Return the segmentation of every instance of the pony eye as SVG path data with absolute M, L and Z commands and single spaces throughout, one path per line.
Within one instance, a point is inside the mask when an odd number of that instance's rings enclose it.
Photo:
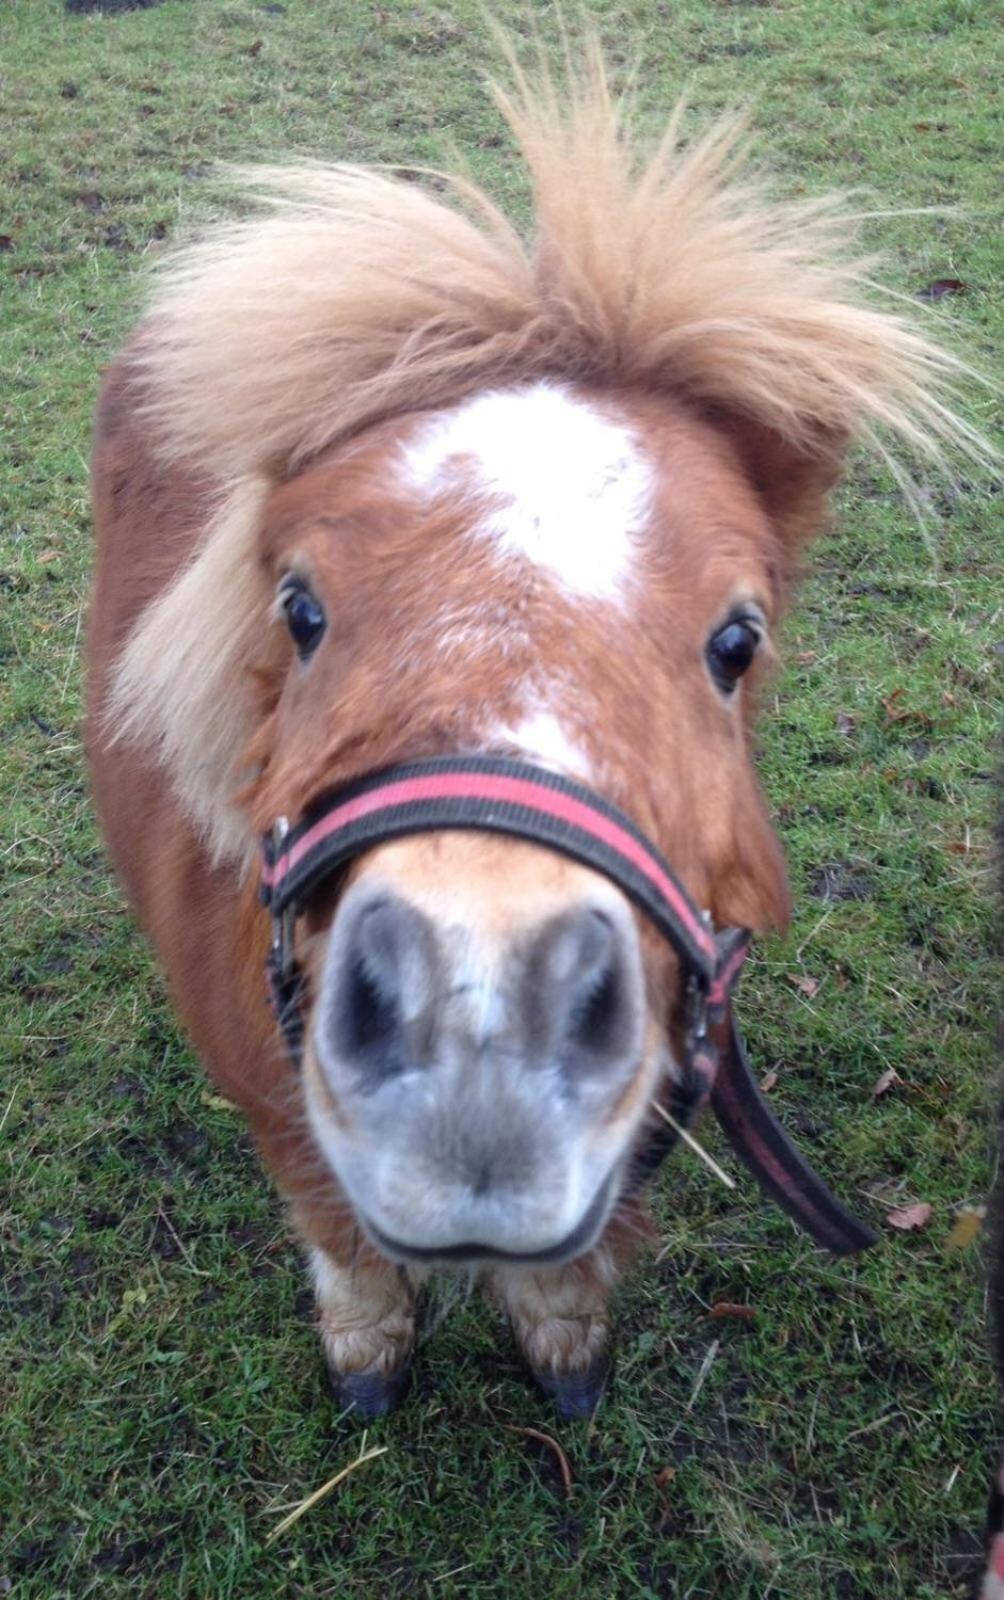
M 320 603 L 302 581 L 294 579 L 286 582 L 280 591 L 279 601 L 286 624 L 301 660 L 306 661 L 316 648 L 326 628 L 326 618 Z
M 734 618 L 712 636 L 707 647 L 708 664 L 716 684 L 724 693 L 731 693 L 738 681 L 751 665 L 761 636 L 753 623 L 743 618 Z

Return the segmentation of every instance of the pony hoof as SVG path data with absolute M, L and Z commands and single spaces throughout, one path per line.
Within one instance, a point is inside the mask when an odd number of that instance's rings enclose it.
M 339 1410 L 347 1412 L 354 1420 L 369 1421 L 388 1414 L 395 1410 L 405 1398 L 411 1380 L 411 1363 L 407 1362 L 391 1374 L 369 1373 L 340 1373 L 328 1366 L 328 1379 L 331 1391 Z
M 562 1376 L 550 1374 L 534 1373 L 535 1380 L 544 1393 L 552 1400 L 559 1415 L 564 1420 L 590 1418 L 596 1410 L 607 1386 L 610 1372 L 610 1360 L 605 1356 L 597 1359 L 584 1371 Z

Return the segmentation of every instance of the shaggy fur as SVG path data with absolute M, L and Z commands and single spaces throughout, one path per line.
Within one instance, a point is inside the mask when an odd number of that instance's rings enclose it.
M 158 743 L 185 804 L 218 858 L 240 845 L 227 799 L 240 781 L 235 765 L 249 730 L 236 664 L 267 603 L 249 572 L 260 479 L 279 481 L 334 444 L 381 418 L 454 403 L 469 393 L 544 377 L 668 393 L 767 433 L 804 463 L 836 463 L 853 437 L 886 453 L 883 436 L 936 459 L 947 445 L 980 456 L 980 439 L 950 408 L 950 383 L 965 369 L 902 316 L 868 304 L 867 266 L 844 257 L 848 215 L 834 199 L 779 203 L 741 173 L 745 152 L 736 123 L 721 123 L 688 148 L 681 147 L 679 106 L 655 149 L 645 150 L 623 105 L 613 102 L 595 49 L 581 72 L 559 86 L 544 72 L 531 83 L 514 67 L 512 92 L 495 91 L 533 182 L 534 224 L 528 240 L 483 192 L 464 178 L 437 178 L 445 197 L 378 172 L 337 165 L 258 170 L 247 179 L 271 204 L 270 214 L 221 226 L 168 264 L 132 358 L 160 448 L 172 459 L 239 489 L 190 568 L 142 620 L 121 661 L 112 710 L 121 732 Z M 222 610 L 212 603 L 223 570 L 241 599 Z

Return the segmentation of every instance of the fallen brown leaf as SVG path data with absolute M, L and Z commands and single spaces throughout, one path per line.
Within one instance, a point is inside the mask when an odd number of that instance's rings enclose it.
M 713 1303 L 710 1314 L 713 1319 L 733 1319 L 750 1321 L 755 1319 L 757 1314 L 756 1308 L 747 1304 L 720 1301 Z
M 763 1093 L 770 1093 L 776 1085 L 778 1081 L 778 1074 L 776 1069 L 770 1069 L 763 1077 L 760 1081 L 759 1087 Z
M 887 696 L 880 698 L 880 703 L 885 713 L 886 723 L 893 724 L 904 721 L 915 721 L 930 726 L 931 718 L 927 712 L 907 707 L 902 704 L 904 693 L 903 687 L 899 687 Z
M 968 287 L 963 281 L 956 278 L 942 278 L 933 281 L 917 292 L 916 298 L 931 300 L 937 300 L 946 296 L 966 292 Z
M 933 1206 L 925 1202 L 919 1202 L 908 1206 L 894 1209 L 887 1213 L 887 1221 L 889 1225 L 901 1231 L 919 1231 L 927 1227 L 933 1215 Z
M 810 998 L 814 997 L 820 987 L 820 981 L 807 975 L 801 975 L 788 972 L 787 977 L 789 982 L 801 993 Z

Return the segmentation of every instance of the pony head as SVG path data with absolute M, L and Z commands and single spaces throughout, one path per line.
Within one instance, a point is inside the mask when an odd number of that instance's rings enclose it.
M 119 735 L 148 740 L 220 869 L 243 873 L 259 833 L 350 778 L 405 759 L 484 752 L 520 756 L 583 781 L 633 817 L 715 922 L 764 929 L 784 924 L 788 901 L 782 857 L 758 789 L 750 748 L 750 721 L 801 547 L 819 525 L 849 444 L 891 437 L 935 458 L 945 445 L 981 448 L 944 399 L 958 364 L 900 316 L 869 302 L 865 271 L 839 248 L 847 220 L 832 200 L 779 204 L 742 174 L 737 128 L 723 125 L 682 149 L 678 111 L 655 149 L 643 148 L 592 54 L 581 77 L 557 90 L 546 75 L 498 96 L 531 174 L 535 204 L 528 238 L 468 180 L 437 178 L 438 190 L 353 168 L 317 166 L 260 174 L 272 211 L 215 231 L 169 266 L 133 355 L 139 396 L 165 456 L 217 484 L 221 506 L 192 563 L 141 619 L 119 662 L 113 700 Z M 610 1220 L 656 1101 L 678 1073 L 684 997 L 679 964 L 610 881 L 530 843 L 447 831 L 375 847 L 313 898 L 297 938 L 310 989 L 304 1088 L 314 1136 L 379 1248 L 402 1259 L 562 1260 L 587 1250 Z

